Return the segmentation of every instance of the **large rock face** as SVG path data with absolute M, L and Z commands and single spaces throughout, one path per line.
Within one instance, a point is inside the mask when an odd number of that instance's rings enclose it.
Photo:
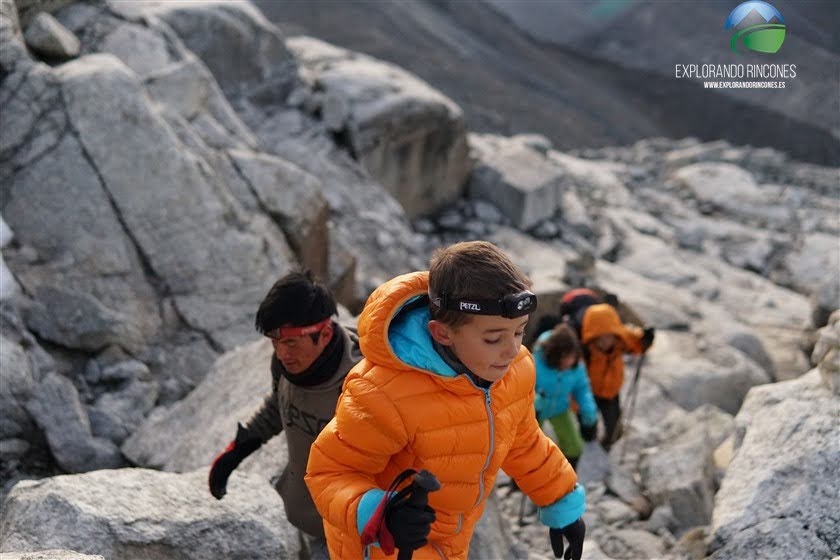
M 701 38 L 699 31 L 724 33 L 723 22 L 734 5 L 704 6 L 675 3 L 616 3 L 594 10 L 586 2 L 538 3 L 523 3 L 512 0 L 491 0 L 490 4 L 511 19 L 522 31 L 550 44 L 561 45 L 584 54 L 588 60 L 608 61 L 622 68 L 643 71 L 648 81 L 658 75 L 670 77 L 673 81 L 699 86 L 700 78 L 673 80 L 674 67 L 689 61 L 699 63 L 724 63 L 733 61 L 727 37 L 723 34 L 720 41 L 710 42 Z M 737 100 L 745 113 L 751 107 L 766 109 L 766 119 L 791 119 L 825 131 L 824 147 L 809 143 L 807 151 L 821 153 L 825 162 L 837 157 L 836 123 L 829 123 L 818 116 L 837 110 L 830 102 L 833 83 L 827 76 L 805 76 L 800 72 L 794 79 L 786 79 L 785 95 L 762 96 L 755 89 L 733 88 L 715 90 L 715 97 Z M 772 3 L 789 23 L 792 17 L 801 31 L 795 40 L 788 39 L 773 59 L 774 64 L 801 64 L 801 60 L 809 60 L 818 67 L 830 68 L 837 56 L 838 46 L 830 33 L 837 15 L 830 3 L 813 2 L 803 6 L 795 2 L 782 0 Z M 745 123 L 733 127 L 717 120 L 722 116 L 701 111 L 701 115 L 721 137 L 727 128 L 732 137 L 759 132 L 738 130 L 746 128 Z M 779 137 L 788 134 L 780 127 L 774 126 L 765 131 L 765 137 L 742 143 L 765 144 L 772 142 L 766 136 Z M 654 33 L 672 48 L 660 49 L 660 42 L 647 40 Z M 556 32 L 562 21 L 568 30 L 565 34 Z M 762 56 L 750 53 L 756 64 Z M 696 124 L 691 128 L 702 129 L 702 125 Z
M 121 469 L 55 477 L 38 481 L 22 481 L 15 486 L 3 504 L 4 514 L 0 530 L 0 549 L 4 552 L 38 551 L 47 548 L 60 548 L 101 555 L 107 560 L 129 560 L 177 558 L 203 560 L 236 558 L 271 559 L 296 557 L 299 552 L 298 532 L 286 521 L 282 501 L 266 482 L 254 476 L 235 474 L 229 482 L 231 493 L 236 498 L 218 502 L 206 492 L 206 473 L 176 474 L 139 469 Z
M 663 423 L 664 431 L 661 444 L 650 454 L 642 459 L 640 471 L 643 485 L 654 506 L 667 505 L 673 514 L 676 528 L 683 529 L 708 524 L 711 518 L 716 488 L 712 455 L 717 446 L 730 434 L 733 428 L 732 416 L 707 404 L 687 415 L 680 413 L 667 417 Z
M 214 0 L 198 2 L 165 2 L 145 0 L 138 2 L 109 1 L 109 8 L 127 19 L 160 18 L 176 32 L 188 49 L 200 57 L 209 68 L 225 92 L 230 95 L 259 82 L 271 82 L 274 86 L 278 85 L 278 74 L 281 79 L 289 74 L 288 70 L 294 63 L 280 33 L 249 1 L 230 2 Z M 281 97 L 288 91 L 281 86 L 275 94 Z
M 218 360 L 201 384 L 184 399 L 168 409 L 158 408 L 140 428 L 122 445 L 122 451 L 134 464 L 171 471 L 183 472 L 201 468 L 208 468 L 213 459 L 235 435 L 237 421 L 245 422 L 258 409 L 271 386 L 270 362 L 271 348 L 266 339 L 235 349 Z M 285 437 L 281 436 L 247 459 L 240 470 L 260 472 L 268 479 L 285 465 Z
M 549 161 L 544 150 L 540 152 L 525 141 L 517 139 L 507 139 L 490 135 L 471 135 L 470 142 L 477 164 L 470 179 L 469 192 L 472 198 L 489 201 L 502 210 L 515 226 L 521 229 L 531 228 L 542 220 L 552 217 L 557 212 L 563 175 L 563 170 Z
M 16 552 L 0 553 L 0 560 L 105 560 L 101 555 L 88 555 L 66 550 L 53 549 L 34 552 Z
M 823 385 L 816 370 L 799 379 L 756 388 L 751 391 L 736 419 L 735 455 L 717 494 L 712 522 L 710 550 L 714 559 L 754 559 L 783 556 L 809 558 L 828 558 L 840 552 L 840 513 L 837 508 L 837 492 L 840 482 L 837 466 L 840 462 L 840 431 L 837 420 L 840 398 Z
M 309 75 L 313 90 L 306 95 L 316 95 L 322 117 L 327 127 L 346 138 L 348 149 L 369 173 L 385 186 L 402 205 L 410 218 L 428 214 L 453 201 L 459 196 L 470 169 L 463 116 L 459 107 L 443 95 L 401 69 L 362 55 L 337 48 L 312 38 L 301 37 L 288 40 L 288 46 Z M 308 101 L 301 95 L 301 104 Z

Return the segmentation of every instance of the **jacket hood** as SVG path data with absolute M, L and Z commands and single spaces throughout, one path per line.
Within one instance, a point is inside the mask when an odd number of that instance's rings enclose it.
M 428 271 L 401 275 L 379 286 L 368 299 L 358 321 L 360 347 L 364 356 L 370 361 L 380 366 L 400 370 L 416 368 L 438 373 L 446 377 L 455 377 L 456 373 L 434 350 L 427 325 L 430 318 L 428 310 L 421 307 L 406 306 L 428 296 Z
M 608 304 L 595 304 L 586 309 L 582 322 L 581 337 L 581 342 L 585 345 L 595 338 L 605 334 L 612 334 L 620 338 L 624 343 L 628 347 L 632 346 L 632 342 L 627 339 L 628 333 L 614 307 Z
M 428 271 L 421 271 L 398 276 L 377 288 L 368 299 L 358 322 L 358 328 L 361 350 L 365 358 L 377 365 L 397 370 L 417 369 L 432 373 L 444 378 L 455 378 L 459 375 L 435 349 L 428 325 L 431 318 L 427 303 L 428 299 Z M 514 362 L 528 355 L 528 351 L 523 347 Z

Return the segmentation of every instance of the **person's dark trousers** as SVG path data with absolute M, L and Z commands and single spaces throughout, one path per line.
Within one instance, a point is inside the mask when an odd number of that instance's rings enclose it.
M 594 398 L 601 413 L 604 423 L 605 429 L 605 434 L 601 442 L 603 448 L 608 451 L 614 442 L 622 434 L 618 433 L 621 410 L 618 394 L 613 398 L 608 399 L 597 397 Z

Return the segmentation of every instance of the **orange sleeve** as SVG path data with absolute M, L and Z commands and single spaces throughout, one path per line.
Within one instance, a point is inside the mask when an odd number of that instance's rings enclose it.
M 643 331 L 641 328 L 633 326 L 623 326 L 624 331 L 622 338 L 625 342 L 627 353 L 640 354 L 643 352 L 642 343 Z
M 514 444 L 500 467 L 515 480 L 524 493 L 530 497 L 536 505 L 543 507 L 556 502 L 574 490 L 577 479 L 575 472 L 555 443 L 543 433 L 534 415 L 530 413 L 525 415 L 518 425 Z M 533 404 L 534 392 L 532 387 L 530 398 Z

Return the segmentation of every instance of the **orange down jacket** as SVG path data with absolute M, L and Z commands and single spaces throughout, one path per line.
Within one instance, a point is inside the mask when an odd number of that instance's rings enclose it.
M 608 304 L 595 304 L 585 310 L 583 318 L 581 332 L 581 341 L 588 351 L 587 369 L 593 394 L 598 398 L 611 399 L 618 395 L 624 380 L 624 369 L 623 356 L 625 352 L 639 354 L 643 351 L 641 341 L 643 333 L 642 329 L 624 326 L 614 307 Z M 602 352 L 592 341 L 602 334 L 612 334 L 619 338 L 618 342 L 609 353 Z
M 428 272 L 417 272 L 398 277 L 382 285 L 371 295 L 358 321 L 363 360 L 352 369 L 345 381 L 334 419 L 325 427 L 312 446 L 305 480 L 323 519 L 331 560 L 357 560 L 369 553 L 371 558 L 386 558 L 377 544 L 363 549 L 359 535 L 394 478 L 406 468 L 427 469 L 438 477 L 442 489 L 429 495 L 429 504 L 437 512 L 427 545 L 414 552 L 414 560 L 437 559 L 466 560 L 470 538 L 501 467 L 540 508 L 540 520 L 549 527 L 562 527 L 579 519 L 585 508 L 585 497 L 574 472 L 556 445 L 542 433 L 534 417 L 535 368 L 531 355 L 523 346 L 506 374 L 487 389 L 480 388 L 466 375 L 457 373 L 435 352 L 428 329 L 429 307 L 418 299 L 427 297 Z

